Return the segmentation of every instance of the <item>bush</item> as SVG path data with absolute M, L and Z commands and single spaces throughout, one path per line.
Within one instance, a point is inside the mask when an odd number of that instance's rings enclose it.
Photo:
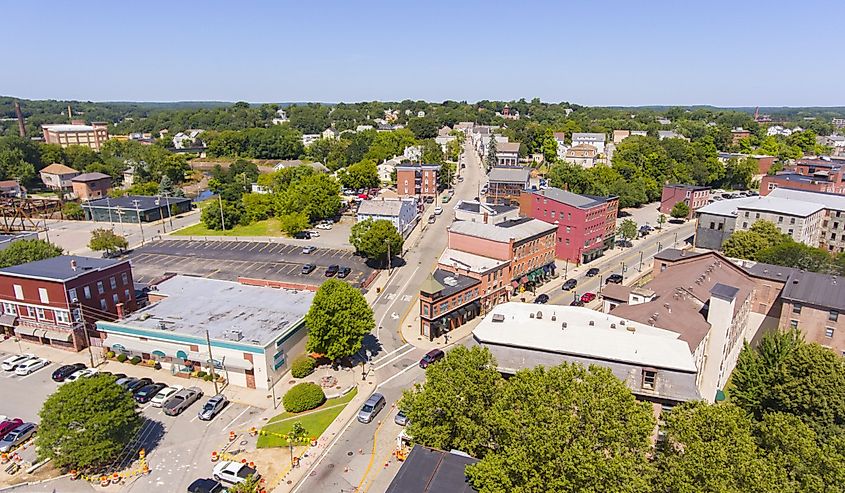
M 115 353 L 112 351 L 107 351 L 106 354 L 106 358 L 110 359 L 115 357 Z
M 212 375 L 208 374 L 207 374 L 202 377 L 204 381 L 208 382 L 212 380 L 213 379 Z
M 208 373 L 202 370 L 201 370 L 199 371 L 198 371 L 196 376 L 199 378 L 204 378 L 207 374 Z
M 130 361 L 131 364 L 136 365 L 141 362 L 141 357 L 136 355 L 131 358 Z
M 313 409 L 319 406 L 325 402 L 326 398 L 322 389 L 319 385 L 309 382 L 305 382 L 296 385 L 289 390 L 283 397 L 283 404 L 286 411 L 296 413 Z
M 315 359 L 309 356 L 303 356 L 293 361 L 291 367 L 291 373 L 294 378 L 303 378 L 313 373 L 316 363 Z
M 117 356 L 117 361 L 121 362 L 121 363 L 126 361 L 128 358 L 126 354 L 125 354 L 122 353 Z

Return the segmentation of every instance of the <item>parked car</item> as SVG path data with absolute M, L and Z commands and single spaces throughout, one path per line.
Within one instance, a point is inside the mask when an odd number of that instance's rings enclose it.
M 333 228 L 332 227 L 331 223 L 323 222 L 316 224 L 315 228 L 325 230 L 330 230 Z
M 425 354 L 419 362 L 419 366 L 424 369 L 443 358 L 445 354 L 442 350 L 438 349 L 433 349 Z
M 440 206 L 436 206 L 433 211 L 435 215 L 439 215 L 442 214 L 443 210 L 444 209 Z
M 317 249 L 313 246 L 310 245 L 308 246 L 303 247 L 301 253 L 304 254 L 310 254 L 316 250 Z
M 595 268 L 591 268 L 586 272 L 586 276 L 589 277 L 594 277 L 599 274 L 600 270 L 599 269 L 594 267 Z
M 161 407 L 167 399 L 180 390 L 184 387 L 178 386 L 172 386 L 170 387 L 166 387 L 158 392 L 150 401 L 153 407 Z
M 344 266 L 340 267 L 337 273 L 337 277 L 340 278 L 346 278 L 351 272 L 351 268 Z
M 165 413 L 170 416 L 174 416 L 178 415 L 203 396 L 203 392 L 197 387 L 188 387 L 180 390 L 167 399 L 162 406 Z
M 325 274 L 324 272 L 325 277 L 329 277 L 333 276 L 338 273 L 339 269 L 339 265 L 333 264 L 326 269 Z
M 584 306 L 584 302 L 579 299 L 574 299 L 570 304 L 570 306 Z
M 1 365 L 4 371 L 14 371 L 17 367 L 26 362 L 37 357 L 33 354 L 25 353 L 26 354 L 14 355 L 4 360 Z
M 577 280 L 573 278 L 567 280 L 563 283 L 562 288 L 563 290 L 570 291 L 576 287 L 577 285 Z
M 304 264 L 301 269 L 301 273 L 304 275 L 307 275 L 314 271 L 316 267 L 314 264 Z
M 366 424 L 371 422 L 382 408 L 386 405 L 386 401 L 383 395 L 379 393 L 373 393 L 367 400 L 362 407 L 357 416 L 358 421 Z
M 224 493 L 227 491 L 222 484 L 214 479 L 202 478 L 196 480 L 189 485 L 187 489 L 188 493 Z
M 0 440 L 0 452 L 6 453 L 23 443 L 34 435 L 37 429 L 36 425 L 33 423 L 22 423 L 4 436 L 2 440 Z
M 126 385 L 138 379 L 135 377 L 129 377 L 124 375 L 123 377 L 117 378 L 116 379 L 115 383 L 120 386 L 125 388 Z
M 33 372 L 45 367 L 49 365 L 51 361 L 41 358 L 37 358 L 28 360 L 15 368 L 15 374 L 22 376 L 28 375 Z
M 300 232 L 294 233 L 293 238 L 296 239 L 300 239 L 308 240 L 312 239 L 310 233 L 306 231 L 304 231 Z
M 59 382 L 59 385 L 72 382 L 82 378 L 90 377 L 99 373 L 99 370 L 95 368 L 84 368 L 86 369 L 79 370 L 68 376 L 63 381 Z
M 629 248 L 633 247 L 633 243 L 631 241 L 627 240 L 617 240 L 616 242 L 616 246 Z
M 213 478 L 217 481 L 221 481 L 233 484 L 238 484 L 244 482 L 248 476 L 252 475 L 255 478 L 260 478 L 260 474 L 254 469 L 243 463 L 232 461 L 224 461 L 217 464 L 213 469 Z
M 540 294 L 534 301 L 535 304 L 544 304 L 548 303 L 550 297 L 546 294 Z
M 318 231 L 314 230 L 307 230 L 306 232 L 308 233 L 311 238 L 313 238 L 320 237 L 320 233 Z
M 605 284 L 612 283 L 617 284 L 621 284 L 623 281 L 623 276 L 619 274 L 612 274 L 605 280 Z
M 138 391 L 142 388 L 153 383 L 151 378 L 140 378 L 124 386 L 126 390 L 133 394 Z
M 399 425 L 401 426 L 405 426 L 408 424 L 409 420 L 407 416 L 404 411 L 400 410 L 396 415 L 394 418 L 394 422 Z
M 0 422 L 0 438 L 5 438 L 5 436 L 14 430 L 18 427 L 23 424 L 22 420 L 18 418 L 13 419 L 7 419 Z
M 436 219 L 436 215 L 432 214 L 431 213 L 428 217 L 427 221 L 430 225 L 431 224 L 435 223 Z
M 52 374 L 52 380 L 56 382 L 60 382 L 75 372 L 86 368 L 86 365 L 82 363 L 75 363 L 77 364 L 64 365 L 55 370 Z
M 221 393 L 210 398 L 205 404 L 198 414 L 199 419 L 204 420 L 212 420 L 218 413 L 224 409 L 229 402 L 227 398 Z
M 596 298 L 596 294 L 591 292 L 585 292 L 587 293 L 583 293 L 580 299 L 583 303 L 588 303 L 592 301 Z
M 135 392 L 133 396 L 136 402 L 140 404 L 144 404 L 150 401 L 161 391 L 167 387 L 167 385 L 160 383 L 154 383 L 143 386 Z

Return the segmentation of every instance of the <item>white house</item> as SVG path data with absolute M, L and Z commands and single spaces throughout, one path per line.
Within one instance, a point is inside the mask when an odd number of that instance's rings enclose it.
M 400 199 L 387 199 L 365 200 L 361 202 L 358 208 L 356 218 L 358 222 L 368 219 L 379 220 L 387 220 L 393 223 L 399 232 L 406 238 L 414 226 L 417 215 L 417 201 L 415 197 L 409 197 Z
M 553 135 L 557 145 L 557 151 L 556 153 L 558 158 L 562 159 L 566 154 L 566 153 L 569 148 L 565 141 L 565 133 L 561 132 L 555 132 Z
M 321 135 L 322 135 L 322 138 L 329 139 L 335 139 L 339 138 L 340 132 L 334 128 L 330 127 L 323 131 Z
M 284 109 L 280 109 L 276 111 L 276 117 L 272 119 L 272 124 L 277 125 L 282 124 L 288 122 L 289 120 Z
M 605 154 L 605 146 L 606 136 L 602 133 L 573 133 L 572 138 L 572 147 L 580 145 L 589 145 L 595 147 L 598 154 Z
M 321 138 L 321 134 L 303 134 L 302 138 L 302 142 L 303 146 L 307 146 L 306 147 L 310 145 L 320 138 Z
M 175 149 L 181 149 L 193 147 L 197 144 L 197 137 L 205 131 L 201 129 L 189 129 L 184 132 L 179 132 L 172 138 L 172 142 Z

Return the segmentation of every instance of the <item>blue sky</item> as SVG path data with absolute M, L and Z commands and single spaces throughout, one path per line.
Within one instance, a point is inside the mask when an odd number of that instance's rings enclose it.
M 0 3 L 5 44 L 0 95 L 34 98 L 153 101 L 212 100 L 264 102 L 426 99 L 431 101 L 534 98 L 591 105 L 700 104 L 751 106 L 845 105 L 842 24 L 845 1 L 806 0 L 802 2 L 722 0 L 560 1 L 370 1 L 362 0 L 280 1 L 136 2 L 44 0 Z

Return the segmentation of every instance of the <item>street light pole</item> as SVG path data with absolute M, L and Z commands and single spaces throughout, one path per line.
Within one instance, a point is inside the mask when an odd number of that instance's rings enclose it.
M 145 239 L 142 222 L 141 220 L 139 204 L 139 200 L 135 199 L 133 201 L 133 205 L 135 205 L 135 208 L 139 226 L 141 232 L 142 240 L 141 244 L 144 245 L 145 241 Z
M 210 338 L 208 329 L 206 329 L 206 338 L 207 346 L 209 353 L 210 372 L 214 386 L 215 390 L 215 395 L 219 393 L 218 386 L 214 370 L 214 359 L 212 353 L 212 347 L 210 342 Z
M 640 254 L 640 259 L 639 263 L 638 272 L 642 272 L 643 256 L 643 251 L 641 251 Z

